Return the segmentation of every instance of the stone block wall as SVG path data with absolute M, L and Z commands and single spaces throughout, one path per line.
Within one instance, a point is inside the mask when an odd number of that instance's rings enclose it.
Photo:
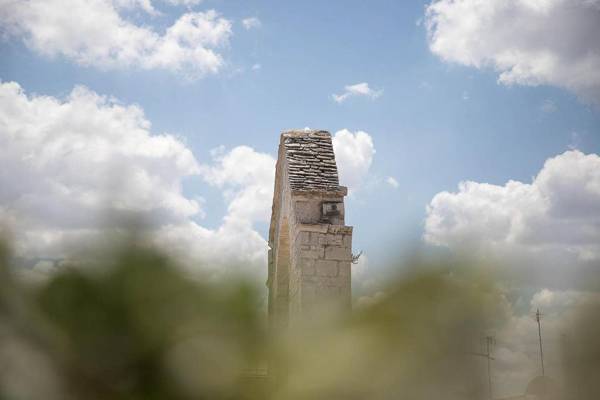
M 308 318 L 316 312 L 315 307 L 323 307 L 338 306 L 349 310 L 351 302 L 351 275 L 350 271 L 352 254 L 352 227 L 327 224 L 296 224 L 291 241 L 293 250 L 292 255 L 290 273 L 290 315 L 295 317 Z
M 352 227 L 345 226 L 344 198 L 347 194 L 347 188 L 339 185 L 336 163 L 330 133 L 323 131 L 302 131 L 285 131 L 281 136 L 276 170 L 271 222 L 269 230 L 269 260 L 267 285 L 269 289 L 269 322 L 273 330 L 287 327 L 297 319 L 305 319 L 318 314 L 320 308 L 329 308 L 333 303 L 348 312 L 351 308 L 351 291 Z

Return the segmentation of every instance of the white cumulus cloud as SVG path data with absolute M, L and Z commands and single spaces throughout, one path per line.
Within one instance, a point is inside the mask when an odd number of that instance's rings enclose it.
M 193 6 L 198 4 L 201 3 L 202 0 L 163 0 L 172 5 L 176 5 Z
M 522 255 L 555 262 L 564 260 L 566 265 L 600 261 L 600 155 L 588 154 L 575 150 L 563 153 L 547 160 L 541 170 L 530 184 L 511 180 L 502 186 L 468 181 L 460 183 L 457 193 L 441 192 L 434 196 L 427 208 L 424 239 L 431 243 L 457 249 L 465 248 L 479 253 L 501 257 L 505 255 Z
M 213 152 L 213 164 L 201 166 L 201 173 L 207 182 L 220 188 L 224 189 L 224 194 L 228 202 L 228 218 L 238 221 L 259 221 L 268 222 L 270 217 L 275 175 L 275 165 L 276 161 L 271 155 L 258 152 L 247 146 L 237 146 L 225 154 L 223 149 Z
M 374 99 L 378 98 L 383 92 L 383 90 L 375 90 L 369 87 L 368 83 L 364 82 L 352 85 L 348 85 L 344 87 L 344 92 L 340 94 L 332 94 L 333 100 L 338 103 L 342 103 L 351 97 L 362 96 Z
M 394 188 L 398 188 L 399 187 L 399 183 L 398 182 L 394 177 L 390 176 L 386 178 L 386 183 L 390 186 Z
M 115 100 L 99 95 L 84 87 L 77 87 L 64 99 L 38 95 L 27 95 L 17 83 L 0 83 L 0 211 L 0 224 L 11 231 L 17 255 L 27 259 L 70 259 L 81 249 L 92 248 L 105 238 L 126 231 L 133 219 L 145 220 L 144 235 L 191 267 L 212 271 L 225 265 L 241 265 L 248 270 L 262 275 L 266 258 L 266 242 L 253 228 L 253 222 L 266 218 L 262 201 L 270 202 L 270 193 L 265 193 L 266 180 L 272 185 L 273 158 L 246 147 L 239 147 L 215 160 L 215 166 L 201 165 L 183 142 L 170 134 L 153 134 L 142 109 L 134 105 L 121 105 Z M 215 229 L 204 228 L 195 221 L 201 214 L 201 202 L 183 195 L 182 187 L 184 179 L 194 176 L 204 177 L 209 183 L 231 187 L 231 193 L 226 199 L 229 210 L 221 226 Z M 233 171 L 231 162 L 245 163 L 243 172 Z
M 123 0 L 119 1 L 103 0 L 88 1 L 82 0 L 72 0 L 66 3 L 61 0 L 4 1 L 0 7 L 0 29 L 4 35 L 22 38 L 27 47 L 40 54 L 51 57 L 60 56 L 81 65 L 109 69 L 134 67 L 150 70 L 158 69 L 176 72 L 191 78 L 196 78 L 209 73 L 217 73 L 225 64 L 219 50 L 227 45 L 232 34 L 231 22 L 212 10 L 204 12 L 190 12 L 183 14 L 162 34 L 146 25 L 137 25 L 121 15 L 124 9 L 139 8 L 149 13 L 156 13 L 150 0 Z M 191 5 L 197 2 L 187 0 L 174 2 Z
M 249 17 L 242 20 L 242 24 L 246 30 L 254 29 L 259 28 L 263 25 L 262 24 L 259 18 L 255 17 Z
M 491 67 L 499 72 L 499 82 L 504 84 L 537 85 L 552 85 L 570 90 L 585 100 L 600 103 L 600 15 L 600 0 L 555 0 L 535 1 L 513 0 L 435 0 L 426 9 L 426 22 L 430 50 L 444 60 L 478 68 Z
M 363 131 L 358 131 L 354 133 L 346 129 L 343 129 L 336 132 L 332 139 L 339 174 L 340 184 L 348 187 L 350 192 L 358 190 L 361 186 L 369 171 L 375 152 L 374 144 L 371 136 L 367 133 Z
M 84 87 L 77 87 L 65 98 L 27 94 L 16 82 L 0 83 L 0 212 L 0 228 L 10 231 L 17 255 L 38 265 L 37 272 L 53 270 L 57 263 L 79 257 L 82 253 L 127 231 L 132 221 L 143 220 L 142 232 L 147 239 L 177 258 L 186 266 L 211 273 L 231 271 L 231 265 L 257 277 L 265 274 L 266 240 L 255 230 L 255 224 L 269 221 L 273 192 L 275 161 L 272 155 L 258 152 L 247 146 L 238 146 L 228 150 L 220 148 L 212 152 L 212 159 L 200 164 L 183 141 L 168 133 L 158 134 L 152 132 L 150 123 L 139 106 L 121 104 L 118 100 L 100 95 Z M 333 138 L 342 183 L 356 190 L 368 172 L 375 151 L 371 137 L 366 133 L 341 130 Z M 198 178 L 222 191 L 227 210 L 219 227 L 207 229 L 197 221 L 203 216 L 202 198 L 186 196 L 183 191 L 184 179 Z

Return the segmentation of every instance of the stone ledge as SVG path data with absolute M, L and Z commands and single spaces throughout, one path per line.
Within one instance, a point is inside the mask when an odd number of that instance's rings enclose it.
M 318 197 L 324 197 L 328 196 L 337 197 L 342 197 L 347 196 L 347 191 L 348 193 L 347 187 L 343 186 L 339 186 L 338 190 L 321 190 L 299 189 L 293 189 L 290 191 L 293 196 L 306 196 L 306 195 Z
M 325 234 L 327 233 L 338 234 L 343 234 L 348 235 L 352 234 L 353 227 L 351 226 L 340 225 L 324 224 L 315 224 L 299 223 L 295 225 L 295 232 L 297 236 L 301 232 L 317 232 Z
M 328 233 L 339 234 L 344 234 L 348 235 L 352 234 L 353 227 L 352 226 L 338 225 L 328 225 Z

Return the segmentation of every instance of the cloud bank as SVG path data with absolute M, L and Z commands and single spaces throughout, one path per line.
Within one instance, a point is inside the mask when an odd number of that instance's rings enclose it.
M 357 191 L 362 185 L 369 171 L 375 152 L 374 144 L 371 136 L 366 132 L 362 131 L 358 131 L 354 133 L 346 129 L 343 129 L 336 132 L 333 136 L 332 141 L 337 163 L 340 184 L 348 187 L 350 193 Z
M 228 272 L 232 266 L 257 277 L 266 273 L 266 242 L 254 225 L 269 221 L 274 185 L 275 160 L 272 155 L 258 152 L 247 146 L 214 149 L 211 160 L 201 164 L 182 140 L 169 133 L 153 133 L 142 109 L 135 105 L 123 105 L 115 99 L 100 95 L 84 87 L 77 87 L 64 99 L 48 96 L 26 94 L 16 82 L 0 83 L 0 225 L 11 233 L 17 255 L 29 260 L 45 260 L 37 264 L 45 271 L 53 270 L 56 262 L 71 259 L 127 231 L 132 222 L 142 220 L 145 237 L 192 269 L 215 273 Z M 367 133 L 342 130 L 333 135 L 342 184 L 356 190 L 370 167 L 374 151 L 372 139 Z M 222 191 L 227 210 L 220 226 L 210 230 L 199 223 L 204 214 L 202 198 L 186 196 L 183 191 L 184 182 L 190 179 L 200 179 Z
M 269 154 L 259 153 L 247 146 L 239 146 L 226 153 L 222 147 L 213 152 L 213 164 L 201 167 L 201 174 L 208 183 L 224 190 L 224 196 L 228 203 L 228 214 L 226 218 L 238 221 L 250 222 L 255 221 L 268 222 L 270 218 L 275 174 L 275 159 Z
M 188 12 L 182 15 L 162 34 L 146 25 L 136 24 L 123 17 L 125 11 L 139 10 L 152 15 L 158 14 L 150 0 L 98 0 L 94 1 L 72 0 L 67 5 L 61 0 L 4 1 L 0 7 L 0 30 L 5 36 L 21 38 L 27 47 L 39 54 L 50 57 L 60 56 L 80 65 L 107 69 L 120 69 L 134 67 L 149 70 L 167 70 L 193 78 L 218 72 L 224 65 L 223 56 L 218 52 L 228 45 L 232 32 L 232 23 L 213 10 L 202 12 Z M 198 3 L 192 0 L 170 0 L 171 4 L 184 4 L 189 6 Z
M 511 180 L 502 186 L 468 181 L 460 183 L 457 193 L 441 192 L 434 196 L 427 208 L 424 237 L 427 242 L 456 249 L 467 249 L 478 253 L 502 258 L 508 255 L 522 255 L 538 261 L 562 262 L 566 265 L 574 266 L 578 264 L 600 261 L 600 155 L 588 154 L 576 150 L 563 153 L 547 160 L 543 167 L 530 184 Z
M 499 82 L 508 85 L 552 85 L 567 89 L 586 101 L 600 103 L 600 40 L 600 0 L 558 0 L 536 1 L 510 0 L 435 0 L 427 7 L 425 16 L 430 50 L 443 60 L 477 68 L 491 67 L 499 72 Z
M 67 259 L 86 249 L 94 247 L 106 238 L 127 230 L 133 220 L 142 219 L 145 223 L 144 232 L 150 239 L 189 266 L 214 272 L 226 265 L 242 265 L 250 271 L 263 273 L 267 243 L 253 227 L 255 221 L 264 219 L 264 210 L 252 205 L 261 204 L 273 188 L 265 189 L 268 180 L 272 187 L 274 159 L 246 147 L 235 148 L 215 161 L 215 166 L 200 164 L 186 145 L 172 134 L 152 134 L 150 123 L 137 105 L 120 105 L 116 100 L 101 96 L 84 87 L 77 87 L 64 99 L 47 96 L 27 95 L 17 83 L 1 83 L 0 91 L 0 222 L 11 231 L 18 256 L 30 259 Z M 226 189 L 228 210 L 221 226 L 215 229 L 204 228 L 197 221 L 202 215 L 202 199 L 189 199 L 182 191 L 183 181 L 195 177 L 203 178 Z M 247 162 L 243 175 L 233 175 L 227 168 L 231 162 Z

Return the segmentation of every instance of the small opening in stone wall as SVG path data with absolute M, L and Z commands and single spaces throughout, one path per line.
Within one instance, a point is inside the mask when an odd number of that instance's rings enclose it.
M 342 203 L 336 202 L 325 202 L 323 203 L 322 204 L 322 214 L 324 217 L 339 216 L 340 214 L 340 204 Z

